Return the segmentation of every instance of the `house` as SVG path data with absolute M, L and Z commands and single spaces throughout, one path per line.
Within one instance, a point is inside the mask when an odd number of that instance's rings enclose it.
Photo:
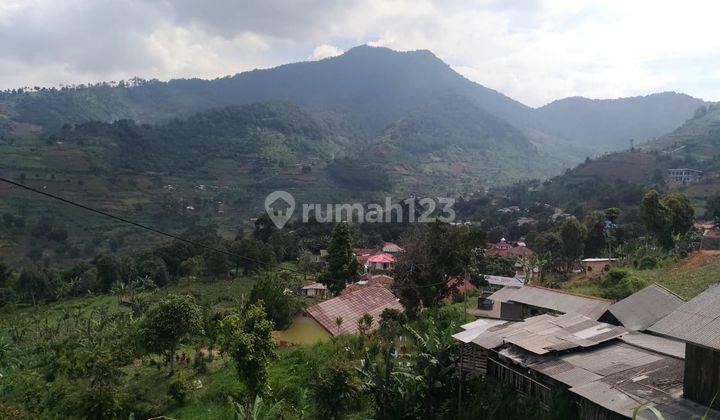
M 683 391 L 684 397 L 701 404 L 708 405 L 714 401 L 720 387 L 720 284 L 716 284 L 693 299 L 683 304 L 666 316 L 648 328 L 650 332 L 685 342 L 685 358 Z
M 674 168 L 667 170 L 668 179 L 672 183 L 684 185 L 696 183 L 700 181 L 703 175 L 703 171 L 687 168 Z
M 538 221 L 536 219 L 529 217 L 521 217 L 516 220 L 516 224 L 519 226 L 532 226 L 537 225 Z
M 378 253 L 368 258 L 365 266 L 365 270 L 370 272 L 379 271 L 391 271 L 394 269 L 394 265 L 396 261 L 394 257 L 390 254 L 384 253 Z
M 682 305 L 685 301 L 677 295 L 660 285 L 655 283 L 611 305 L 599 320 L 605 322 L 615 325 L 621 325 L 628 329 L 636 331 L 644 331 Z
M 391 289 L 394 283 L 394 278 L 390 276 L 382 274 L 377 275 L 372 275 L 368 281 L 368 286 L 378 286 L 383 287 L 387 289 Z
M 388 290 L 382 287 L 364 287 L 354 291 L 307 307 L 305 313 L 330 334 L 334 336 L 345 334 L 354 334 L 358 332 L 358 320 L 367 313 L 373 318 L 372 331 L 379 326 L 380 316 L 385 309 L 394 309 L 402 311 L 403 307 L 395 296 Z
M 502 238 L 499 243 L 492 244 L 485 250 L 485 255 L 490 256 L 497 256 L 505 258 L 516 259 L 522 257 L 530 257 L 533 255 L 533 251 L 527 247 L 524 243 L 513 242 L 509 242 Z
M 537 286 L 526 285 L 522 287 L 506 286 L 489 296 L 488 299 L 501 304 L 500 313 L 501 319 L 512 320 L 521 320 L 533 316 L 546 313 L 561 314 L 573 313 L 583 315 L 594 320 L 600 318 L 613 302 L 608 300 L 595 297 L 581 295 L 564 291 Z
M 515 389 L 519 394 L 535 398 L 548 410 L 554 398 L 560 392 L 571 399 L 572 418 L 595 420 L 630 418 L 638 405 L 651 405 L 661 412 L 665 419 L 699 419 L 707 413 L 709 419 L 720 419 L 720 413 L 682 397 L 682 386 L 685 363 L 682 343 L 665 338 L 629 331 L 624 327 L 607 324 L 579 314 L 568 313 L 563 315 L 542 314 L 519 322 L 483 321 L 477 325 L 467 324 L 454 337 L 462 343 L 461 371 L 491 376 Z M 655 419 L 654 414 L 648 410 L 636 413 L 638 419 Z
M 309 297 L 319 296 L 323 297 L 327 295 L 328 291 L 327 286 L 321 283 L 316 282 L 312 282 L 301 287 L 301 295 Z
M 353 248 L 353 252 L 358 262 L 361 267 L 365 267 L 369 258 L 374 255 L 378 253 L 378 249 L 366 248 Z
M 594 278 L 598 278 L 602 276 L 602 273 L 607 272 L 611 267 L 615 265 L 616 259 L 612 258 L 587 258 L 582 260 L 581 261 L 582 265 L 582 269 L 585 273 L 586 277 Z
M 381 252 L 391 254 L 395 254 L 403 251 L 403 248 L 402 248 L 396 244 L 391 242 L 384 242 L 381 248 Z

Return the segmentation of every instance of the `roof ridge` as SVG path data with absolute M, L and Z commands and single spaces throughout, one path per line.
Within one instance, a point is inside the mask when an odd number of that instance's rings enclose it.
M 532 285 L 526 285 L 523 287 L 529 287 L 546 290 L 558 293 L 579 297 L 602 301 L 612 303 L 614 302 L 612 300 L 594 296 L 581 294 L 568 291 L 560 289 L 556 289 L 542 286 Z
M 688 302 L 683 297 L 674 292 L 668 288 L 659 283 L 655 282 L 654 282 L 649 286 L 651 286 L 653 285 L 658 287 L 665 291 L 681 300 L 683 302 Z

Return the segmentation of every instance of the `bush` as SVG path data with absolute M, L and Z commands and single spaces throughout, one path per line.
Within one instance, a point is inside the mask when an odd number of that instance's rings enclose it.
M 176 401 L 177 403 L 182 404 L 186 399 L 190 389 L 184 378 L 184 375 L 182 371 L 179 371 L 177 375 L 170 383 L 168 387 L 168 395 Z
M 641 270 L 648 270 L 653 269 L 657 267 L 658 263 L 657 259 L 651 256 L 643 256 L 639 261 L 637 265 L 637 268 Z

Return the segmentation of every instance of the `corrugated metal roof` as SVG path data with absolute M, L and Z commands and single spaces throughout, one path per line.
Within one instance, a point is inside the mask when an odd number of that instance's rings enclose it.
M 651 350 L 658 353 L 678 358 L 684 360 L 685 356 L 685 343 L 677 340 L 638 332 L 632 332 L 619 338 L 627 343 L 640 348 Z
M 563 313 L 574 313 L 586 316 L 596 320 L 604 313 L 611 304 L 609 300 L 579 295 L 567 292 L 535 286 L 524 286 L 511 295 L 507 297 L 507 301 L 516 302 L 547 309 Z
M 526 368 L 537 372 L 569 386 L 570 391 L 611 411 L 630 417 L 634 408 L 640 405 L 649 404 L 658 408 L 666 419 L 698 419 L 705 414 L 707 408 L 688 400 L 681 398 L 684 361 L 620 342 L 611 342 L 578 352 L 537 355 L 516 347 L 509 346 L 500 350 L 499 354 Z M 716 411 L 709 411 L 708 419 L 717 419 L 720 414 Z M 652 415 L 648 417 L 642 414 L 637 418 L 657 420 Z
M 645 288 L 610 306 L 608 310 L 622 325 L 629 329 L 634 330 L 641 331 L 646 329 L 682 305 L 685 301 L 665 288 L 657 284 L 653 284 Z
M 452 337 L 464 343 L 469 343 L 475 339 L 490 328 L 496 326 L 506 323 L 507 321 L 483 318 L 477 320 L 467 324 L 462 325 L 461 327 L 464 331 L 454 334 Z
M 489 296 L 488 299 L 495 302 L 499 302 L 503 303 L 508 301 L 520 288 L 518 287 L 512 287 L 506 286 Z
M 485 279 L 487 280 L 489 284 L 496 286 L 503 286 L 522 287 L 524 284 L 523 280 L 519 279 L 515 277 L 509 277 L 488 275 L 484 275 Z
M 710 348 L 720 350 L 720 283 L 711 287 L 693 299 L 685 303 L 669 314 L 648 328 L 649 331 L 678 339 L 683 341 Z
M 371 287 L 362 288 L 353 292 L 330 299 L 308 307 L 306 312 L 334 336 L 345 334 L 353 334 L 358 333 L 357 322 L 365 313 L 373 317 L 373 329 L 378 327 L 381 312 L 388 308 L 403 310 L 402 306 L 390 291 L 382 287 Z M 342 323 L 339 329 L 336 323 L 338 317 L 342 318 Z
M 514 323 L 510 322 L 489 328 L 472 342 L 491 350 L 508 342 L 538 355 L 580 347 L 590 347 L 602 342 L 616 338 L 627 332 L 624 328 L 596 321 L 578 314 L 566 314 L 558 316 L 546 314 L 529 318 L 524 321 Z

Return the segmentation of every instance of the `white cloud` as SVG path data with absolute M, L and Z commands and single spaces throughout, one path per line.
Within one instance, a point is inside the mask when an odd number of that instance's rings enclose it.
M 720 3 L 704 0 L 691 4 L 644 0 L 610 2 L 603 0 L 284 0 L 244 1 L 219 0 L 208 5 L 189 0 L 0 0 L 0 88 L 119 79 L 135 76 L 166 79 L 174 77 L 211 77 L 298 60 L 328 58 L 361 43 L 404 50 L 429 49 L 466 77 L 535 107 L 564 96 L 615 97 L 650 93 L 654 91 L 675 90 L 710 99 L 720 99 L 716 69 L 720 66 L 720 39 L 715 30 Z
M 319 60 L 336 56 L 341 55 L 344 51 L 341 49 L 331 45 L 326 44 L 322 44 L 314 48 L 313 52 L 310 58 L 314 60 Z

